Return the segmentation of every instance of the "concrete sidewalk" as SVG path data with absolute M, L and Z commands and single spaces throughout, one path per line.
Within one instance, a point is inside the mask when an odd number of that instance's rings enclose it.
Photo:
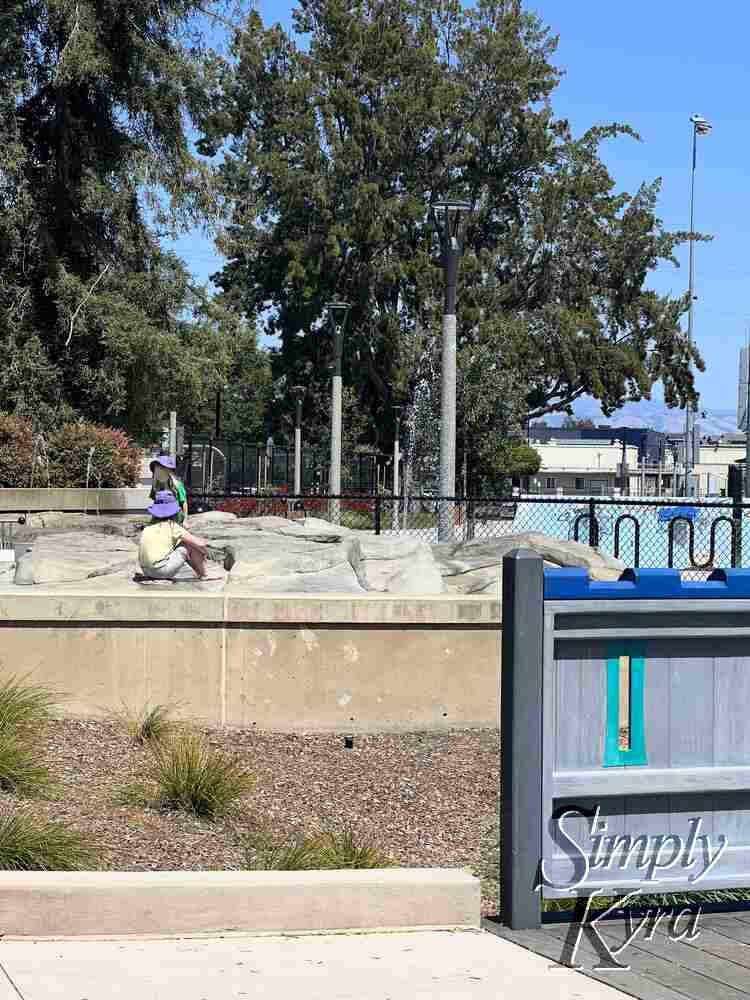
M 145 1000 L 232 1000 L 243 997 L 306 1000 L 515 1000 L 616 1000 L 624 994 L 575 972 L 550 966 L 549 961 L 490 934 L 481 932 L 420 931 L 391 933 L 161 940 L 74 940 L 56 941 L 4 940 L 0 942 L 0 1000 L 98 1000 L 122 998 Z

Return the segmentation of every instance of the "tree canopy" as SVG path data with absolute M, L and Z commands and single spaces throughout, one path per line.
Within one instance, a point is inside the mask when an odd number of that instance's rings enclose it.
M 344 297 L 351 305 L 344 357 L 351 448 L 364 443 L 389 450 L 394 430 L 392 404 L 407 404 L 405 423 L 412 448 L 432 446 L 439 399 L 442 275 L 428 208 L 443 197 L 459 197 L 470 202 L 458 296 L 458 448 L 479 470 L 514 466 L 526 425 L 591 394 L 607 415 L 661 381 L 668 405 L 696 401 L 690 366 L 703 364 L 679 328 L 687 297 L 660 296 L 648 287 L 649 275 L 689 234 L 666 232 L 657 214 L 658 178 L 629 193 L 620 191 L 599 155 L 602 142 L 639 140 L 628 124 L 606 123 L 578 136 L 553 111 L 556 37 L 516 0 L 367 0 L 298 0 L 291 30 L 266 24 L 253 8 L 230 30 L 231 52 L 222 57 L 206 44 L 206 18 L 221 13 L 217 0 L 15 0 L 0 12 L 0 342 L 9 361 L 0 374 L 0 408 L 49 424 L 73 416 L 111 423 L 146 436 L 169 408 L 177 408 L 192 429 L 210 429 L 217 392 L 222 394 L 226 429 L 248 436 L 292 430 L 291 385 L 304 384 L 310 436 L 325 438 L 332 345 L 325 323 L 327 300 Z M 163 237 L 197 225 L 214 225 L 227 263 L 215 279 L 221 290 L 214 298 L 195 286 L 182 261 L 162 248 Z M 261 333 L 277 339 L 270 355 L 257 344 Z

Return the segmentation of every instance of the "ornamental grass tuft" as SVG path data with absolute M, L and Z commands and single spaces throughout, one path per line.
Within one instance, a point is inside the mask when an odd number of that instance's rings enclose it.
M 349 826 L 340 830 L 326 829 L 317 829 L 308 834 L 289 837 L 278 837 L 264 829 L 245 834 L 241 841 L 244 849 L 246 867 L 255 870 L 316 870 L 339 869 L 370 869 L 394 867 L 396 862 L 377 847 L 360 839 L 358 834 Z
M 0 870 L 35 871 L 63 871 L 86 870 L 96 867 L 96 855 L 80 834 L 58 823 L 50 822 L 35 816 L 27 809 L 11 808 L 0 812 Z
M 181 810 L 209 819 L 232 814 L 239 810 L 242 798 L 255 788 L 255 781 L 241 761 L 211 747 L 202 735 L 185 729 L 162 742 L 148 744 L 152 759 L 146 775 L 158 789 L 157 805 L 163 808 Z

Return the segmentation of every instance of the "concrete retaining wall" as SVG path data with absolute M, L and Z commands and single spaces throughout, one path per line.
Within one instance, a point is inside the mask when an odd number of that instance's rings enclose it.
M 148 498 L 149 488 L 134 487 L 121 489 L 92 489 L 76 488 L 52 489 L 42 488 L 22 489 L 0 488 L 0 513 L 7 512 L 22 513 L 29 512 L 52 511 L 72 512 L 81 511 L 107 513 L 142 512 L 150 502 Z
M 166 872 L 0 872 L 0 922 L 4 937 L 54 937 L 148 935 L 303 932 L 328 930 L 479 927 L 480 920 L 480 881 L 463 871 L 450 869 L 389 869 L 356 871 Z
M 179 703 L 178 715 L 213 725 L 283 731 L 339 731 L 364 732 L 497 726 L 500 654 L 500 605 L 490 598 L 446 596 L 415 598 L 289 595 L 266 597 L 235 589 L 222 594 L 132 592 L 132 584 L 119 593 L 71 585 L 67 588 L 8 588 L 0 592 L 0 668 L 15 673 L 31 673 L 35 680 L 66 694 L 63 710 L 71 715 L 94 718 L 126 703 L 134 708 L 149 703 Z

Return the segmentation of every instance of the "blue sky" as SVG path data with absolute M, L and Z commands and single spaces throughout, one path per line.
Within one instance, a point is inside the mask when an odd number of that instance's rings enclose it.
M 552 100 L 556 115 L 568 118 L 576 134 L 595 124 L 617 121 L 629 124 L 643 137 L 640 143 L 625 137 L 608 143 L 601 150 L 619 188 L 633 192 L 642 180 L 663 179 L 659 211 L 668 229 L 688 229 L 691 146 L 690 114 L 698 112 L 714 124 L 712 135 L 699 138 L 696 183 L 696 229 L 714 236 L 712 243 L 697 244 L 694 331 L 708 370 L 697 378 L 703 406 L 728 410 L 735 407 L 738 353 L 750 321 L 748 234 L 750 230 L 747 169 L 744 162 L 750 70 L 746 44 L 750 29 L 750 6 L 742 0 L 725 0 L 713 7 L 690 0 L 631 0 L 627 3 L 602 0 L 527 0 L 527 8 L 535 10 L 560 38 L 556 62 L 566 73 Z M 209 240 L 198 232 L 181 238 L 173 245 L 201 281 L 222 265 Z M 649 282 L 657 290 L 677 294 L 687 290 L 687 246 L 680 255 L 683 267 L 663 266 Z M 258 8 L 265 22 L 278 21 L 289 27 L 293 0 L 259 0 Z

